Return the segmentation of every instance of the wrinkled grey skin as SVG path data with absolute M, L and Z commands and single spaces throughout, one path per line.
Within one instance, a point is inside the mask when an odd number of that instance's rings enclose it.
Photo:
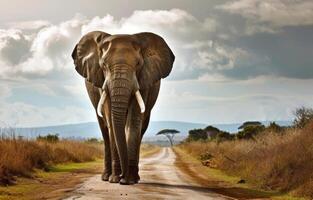
M 97 117 L 104 141 L 104 152 L 105 156 L 104 171 L 102 177 L 103 181 L 108 181 L 112 183 L 129 184 L 133 184 L 138 182 L 140 178 L 138 173 L 139 153 L 141 141 L 143 135 L 148 127 L 151 111 L 156 101 L 159 91 L 161 79 L 167 77 L 171 71 L 175 57 L 171 50 L 163 39 L 158 35 L 151 33 L 140 33 L 132 35 L 112 35 L 99 31 L 95 31 L 84 35 L 75 47 L 72 54 L 76 71 L 85 78 L 85 83 L 91 101 L 96 111 L 98 106 L 101 114 L 97 113 Z M 145 112 L 141 111 L 142 107 L 138 106 L 140 101 L 136 97 L 137 91 L 141 94 L 145 107 Z M 98 101 L 105 91 L 106 97 L 103 105 Z

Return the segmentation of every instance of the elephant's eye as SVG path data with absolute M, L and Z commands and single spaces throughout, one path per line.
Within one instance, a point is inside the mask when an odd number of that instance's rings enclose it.
M 140 65 L 140 60 L 138 60 L 135 66 L 136 67 L 138 68 Z
M 139 59 L 141 60 L 138 60 L 137 65 L 137 67 L 141 67 L 143 64 L 143 60 Z

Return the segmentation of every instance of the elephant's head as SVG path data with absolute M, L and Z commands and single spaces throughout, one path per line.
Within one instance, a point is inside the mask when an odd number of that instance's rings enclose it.
M 128 160 L 125 135 L 125 130 L 126 116 L 129 104 L 130 98 L 136 98 L 142 114 L 145 110 L 145 105 L 140 93 L 141 90 L 151 87 L 159 80 L 168 76 L 171 71 L 173 63 L 175 58 L 171 50 L 163 39 L 158 35 L 151 33 L 142 33 L 131 35 L 112 35 L 98 31 L 87 33 L 76 46 L 72 54 L 77 72 L 96 87 L 102 88 L 102 94 L 99 102 L 97 111 L 99 116 L 102 116 L 102 107 L 106 99 L 110 99 L 112 125 L 115 136 L 122 169 L 122 176 L 127 176 Z

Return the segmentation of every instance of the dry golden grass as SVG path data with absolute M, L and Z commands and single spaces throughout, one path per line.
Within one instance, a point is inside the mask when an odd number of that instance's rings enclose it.
M 237 140 L 218 143 L 212 142 L 194 142 L 183 144 L 180 146 L 191 154 L 199 158 L 212 157 L 210 160 L 220 169 L 230 175 L 238 176 L 264 189 L 276 190 L 284 192 L 290 192 L 295 195 L 313 198 L 313 121 L 303 129 L 290 129 L 285 132 L 280 134 L 272 132 L 265 132 L 261 134 L 254 140 Z
M 161 147 L 156 145 L 144 143 L 142 145 L 141 143 L 140 150 L 140 156 L 141 158 L 148 157 L 160 151 L 161 148 L 159 148 Z
M 71 162 L 81 162 L 92 161 L 98 158 L 102 157 L 102 149 L 100 144 L 93 144 L 75 141 L 62 140 L 58 142 L 52 143 L 41 141 L 24 140 L 18 139 L 2 138 L 0 141 L 0 184 L 10 184 L 14 176 L 19 176 L 30 177 L 34 169 L 41 169 L 48 170 L 51 165 L 55 164 Z

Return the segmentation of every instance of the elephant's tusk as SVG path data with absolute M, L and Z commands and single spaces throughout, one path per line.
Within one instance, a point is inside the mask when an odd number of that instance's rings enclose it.
M 106 88 L 107 80 L 105 80 L 103 84 L 102 89 L 99 88 L 99 91 L 101 95 L 100 99 L 97 106 L 97 114 L 101 117 L 103 118 L 102 109 L 104 103 L 106 99 Z
M 104 89 L 103 92 L 102 92 L 100 100 L 97 107 L 97 114 L 101 117 L 103 118 L 102 112 L 102 108 L 106 98 L 106 92 Z
M 143 113 L 145 112 L 145 105 L 141 95 L 138 89 L 135 94 L 136 98 L 140 108 L 142 114 Z

